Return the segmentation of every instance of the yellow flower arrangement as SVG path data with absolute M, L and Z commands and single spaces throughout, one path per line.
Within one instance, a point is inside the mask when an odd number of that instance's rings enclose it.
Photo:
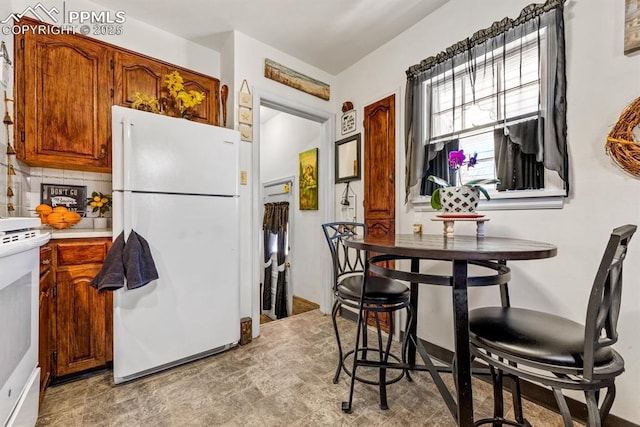
M 175 113 L 181 117 L 185 117 L 189 114 L 189 110 L 203 102 L 205 98 L 205 93 L 192 90 L 188 91 L 184 90 L 184 81 L 179 72 L 174 70 L 165 76 L 165 82 L 170 95 L 173 99 L 172 104 L 174 105 L 169 106 Z
M 133 96 L 133 101 L 131 107 L 135 109 L 156 113 L 160 113 L 160 107 L 158 99 L 150 95 L 142 94 L 139 92 L 135 92 Z
M 109 211 L 112 205 L 112 200 L 110 194 L 104 194 L 100 192 L 93 191 L 91 197 L 87 198 L 87 204 L 92 208 L 92 212 L 99 212 L 99 217 L 102 217 L 105 213 Z
M 133 97 L 132 108 L 149 112 L 164 114 L 177 117 L 188 118 L 191 112 L 190 110 L 204 101 L 205 97 L 205 93 L 193 90 L 188 91 L 184 90 L 184 80 L 178 71 L 173 71 L 165 75 L 165 81 L 169 94 L 168 98 L 163 97 L 160 102 L 155 96 L 134 92 Z

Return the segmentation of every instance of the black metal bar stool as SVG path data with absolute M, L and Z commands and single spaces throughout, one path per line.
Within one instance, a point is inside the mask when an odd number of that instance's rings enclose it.
M 629 242 L 637 227 L 633 225 L 626 225 L 613 229 L 592 286 L 584 325 L 556 315 L 522 308 L 510 307 L 484 307 L 470 311 L 470 338 L 472 355 L 490 365 L 494 388 L 494 414 L 492 418 L 477 420 L 476 426 L 487 424 L 499 425 L 530 426 L 523 415 L 519 387 L 520 378 L 547 386 L 552 389 L 566 427 L 574 426 L 562 389 L 579 390 L 584 391 L 588 413 L 588 427 L 599 427 L 603 425 L 615 398 L 615 378 L 625 370 L 622 356 L 610 347 L 618 340 L 617 323 L 620 310 L 622 286 L 622 268 Z M 514 380 L 513 394 L 515 420 L 506 420 L 503 413 L 502 390 L 503 374 Z M 607 392 L 599 408 L 600 392 L 607 388 Z
M 403 369 L 398 375 L 390 379 L 386 379 L 386 368 L 380 368 L 379 377 L 377 381 L 357 376 L 354 369 L 349 370 L 344 362 L 351 355 L 354 359 L 354 367 L 360 366 L 357 360 L 367 361 L 370 353 L 377 354 L 377 363 L 386 364 L 390 358 L 398 362 L 405 362 L 406 348 L 406 339 L 402 345 L 402 354 L 398 356 L 390 353 L 393 336 L 393 313 L 403 308 L 408 308 L 407 325 L 412 321 L 412 311 L 409 305 L 410 293 L 408 287 L 397 281 L 379 276 L 367 276 L 366 289 L 362 292 L 364 279 L 367 273 L 366 254 L 362 251 L 344 246 L 343 240 L 356 235 L 364 236 L 366 232 L 366 224 L 351 222 L 334 222 L 323 224 L 323 230 L 331 251 L 334 270 L 333 285 L 335 300 L 332 311 L 332 319 L 339 353 L 338 364 L 333 382 L 337 384 L 341 370 L 351 377 L 351 385 L 349 403 L 343 403 L 343 410 L 349 412 L 351 408 L 354 380 L 380 387 L 380 408 L 387 409 L 386 385 L 399 381 L 406 375 L 408 380 L 412 381 L 407 370 Z M 342 305 L 358 310 L 358 322 L 355 348 L 345 353 L 342 348 L 336 317 Z M 377 346 L 370 346 L 367 337 L 367 327 L 362 325 L 371 314 L 374 319 L 377 338 Z M 389 332 L 386 345 L 384 346 L 379 313 L 388 313 L 389 321 Z

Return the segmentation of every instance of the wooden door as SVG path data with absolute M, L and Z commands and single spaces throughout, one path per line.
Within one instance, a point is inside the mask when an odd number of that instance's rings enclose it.
M 395 94 L 383 99 L 365 107 L 364 116 L 364 215 L 369 234 L 377 236 L 395 235 Z
M 364 107 L 364 218 L 369 235 L 380 236 L 393 236 L 395 232 L 395 94 Z M 381 326 L 385 331 L 389 331 L 389 326 L 386 312 L 380 314 Z M 372 324 L 373 320 L 369 318 L 368 323 Z M 393 268 L 392 264 L 387 266 Z
M 105 317 L 107 306 L 107 292 L 99 292 L 88 284 L 100 270 L 100 265 L 68 267 L 60 271 L 56 271 L 56 286 L 57 290 L 56 305 L 56 376 L 61 376 L 105 365 L 107 361 L 107 331 Z
M 87 39 L 68 34 L 37 34 L 27 33 L 16 38 L 17 48 L 17 67 L 16 92 L 22 96 L 17 98 L 17 130 L 19 134 L 16 145 L 19 157 L 30 165 L 110 172 L 111 158 L 110 108 L 112 104 L 112 93 L 113 77 L 111 67 L 111 51 L 104 46 Z
M 117 51 L 114 55 L 114 84 L 116 91 L 114 103 L 121 106 L 130 107 L 134 99 L 135 92 L 145 95 L 153 96 L 160 101 L 163 89 L 166 85 L 164 81 L 168 68 L 157 61 L 140 55 L 122 51 Z

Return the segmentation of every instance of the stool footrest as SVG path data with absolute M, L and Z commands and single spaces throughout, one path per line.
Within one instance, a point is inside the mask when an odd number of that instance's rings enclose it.
M 348 369 L 346 363 L 347 358 L 354 354 L 354 350 L 350 350 L 344 355 L 342 363 L 342 368 L 345 373 L 351 378 L 351 370 Z M 371 385 L 380 385 L 379 381 L 375 380 L 370 380 L 363 378 L 359 376 L 356 376 L 356 380 L 363 383 Z M 397 382 L 401 380 L 405 374 L 404 369 L 399 375 L 391 379 L 386 381 L 386 384 L 392 384 Z M 359 348 L 359 352 L 367 352 L 380 353 L 380 350 L 377 348 L 366 347 L 368 348 Z M 380 363 L 382 362 L 365 359 L 359 359 L 358 364 L 360 366 L 366 366 L 361 362 L 365 361 L 375 363 Z M 401 359 L 397 355 L 390 353 L 389 357 L 399 362 Z M 365 365 L 368 366 L 374 366 L 372 365 Z

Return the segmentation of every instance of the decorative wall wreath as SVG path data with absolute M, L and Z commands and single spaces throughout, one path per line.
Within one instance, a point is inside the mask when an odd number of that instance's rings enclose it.
M 625 109 L 607 137 L 606 149 L 606 153 L 613 158 L 617 165 L 624 170 L 637 178 L 640 178 L 640 138 L 634 136 L 634 128 L 637 136 L 640 131 L 640 98 L 638 98 Z

